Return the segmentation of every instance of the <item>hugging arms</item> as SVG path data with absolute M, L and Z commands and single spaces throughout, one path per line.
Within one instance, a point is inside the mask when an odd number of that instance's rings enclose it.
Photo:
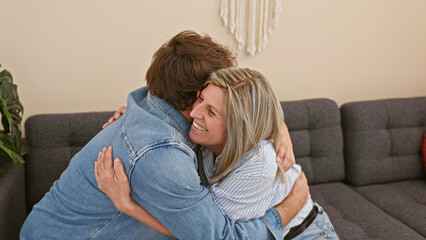
M 234 68 L 219 70 L 211 75 L 193 106 L 190 115 L 193 119 L 193 125 L 189 135 L 192 141 L 205 146 L 200 156 L 208 181 L 208 187 L 210 192 L 222 211 L 234 221 L 244 221 L 254 218 L 262 217 L 269 208 L 273 207 L 284 199 L 291 199 L 294 191 L 298 191 L 300 184 L 296 179 L 305 177 L 298 166 L 285 167 L 276 172 L 279 168 L 275 161 L 275 149 L 279 148 L 280 137 L 287 138 L 283 132 L 289 134 L 286 130 L 282 131 L 282 113 L 280 105 L 268 83 L 260 73 L 249 69 L 239 69 Z M 172 235 L 165 227 L 131 199 L 127 179 L 119 159 L 115 160 L 113 171 L 111 148 L 100 153 L 95 169 L 95 175 L 101 190 L 111 197 L 114 203 L 119 210 L 135 218 L 162 233 Z M 300 234 L 301 226 L 309 221 L 317 218 L 318 206 L 308 196 L 299 212 L 300 206 L 292 209 L 299 214 L 284 213 L 288 219 L 283 221 L 284 230 L 282 232 L 288 236 L 313 237 L 324 235 L 325 230 L 313 228 L 304 234 Z M 326 214 L 320 213 L 317 221 L 332 226 Z
M 113 161 L 112 147 L 105 148 L 99 153 L 98 160 L 95 164 L 95 175 L 100 189 L 106 193 L 111 199 L 115 206 L 119 211 L 132 217 L 161 233 L 170 236 L 174 236 L 168 229 L 131 198 L 130 193 L 131 192 L 127 176 L 124 169 L 121 161 L 117 158 Z M 306 178 L 302 172 L 290 193 L 284 201 L 276 206 L 276 208 L 280 214 L 282 226 L 286 225 L 297 213 L 302 207 L 309 197 L 309 190 Z M 281 134 L 281 142 L 277 156 L 277 161 L 281 164 L 282 168 L 286 171 L 294 164 L 294 157 L 292 149 L 284 149 L 291 145 L 290 137 L 284 123 Z M 126 107 L 121 107 L 108 121 L 104 126 L 105 127 L 118 119 L 125 111 Z M 204 168 L 201 164 L 200 168 Z

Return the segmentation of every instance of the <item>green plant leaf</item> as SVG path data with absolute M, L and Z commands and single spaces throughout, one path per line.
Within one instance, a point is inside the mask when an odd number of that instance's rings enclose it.
M 1 142 L 0 143 L 0 149 L 1 149 L 9 155 L 9 157 L 14 161 L 12 162 L 19 163 L 23 163 L 25 162 L 21 156 L 21 155 L 15 152 L 6 146 Z
M 13 82 L 12 74 L 6 70 L 0 71 L 0 105 L 1 121 L 3 126 L 3 130 L 0 130 L 0 148 L 16 163 L 24 163 L 22 156 L 29 151 L 24 143 L 23 145 L 21 134 L 21 124 L 23 112 L 23 106 L 18 97 L 17 86 Z M 3 176 L 4 170 L 0 164 L 0 178 Z M 4 159 L 0 159 L 0 163 L 4 161 Z
M 5 132 L 8 133 L 10 132 L 10 127 L 12 124 L 12 119 L 7 109 L 7 104 L 4 99 L 0 97 L 0 112 L 2 115 L 2 124 Z
M 12 148 L 15 152 L 20 153 L 21 137 L 21 133 L 20 124 L 22 120 L 23 108 L 18 96 L 17 89 L 17 85 L 13 84 L 13 80 L 10 73 L 6 69 L 0 73 L 0 111 L 2 115 L 2 122 L 4 129 L 5 133 L 10 133 L 12 138 L 13 148 Z
M 13 148 L 13 146 L 12 139 L 10 135 L 5 133 L 4 131 L 0 131 L 0 142 L 2 142 L 5 146 L 9 148 Z
M 0 84 L 2 81 L 1 79 L 5 78 L 9 78 L 11 82 L 11 79 L 13 79 L 11 73 L 9 71 L 5 70 L 4 70 L 0 72 Z

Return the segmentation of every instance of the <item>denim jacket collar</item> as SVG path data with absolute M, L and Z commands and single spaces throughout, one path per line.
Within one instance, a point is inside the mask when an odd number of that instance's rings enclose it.
M 189 135 L 189 131 L 191 127 L 191 125 L 179 110 L 176 109 L 172 106 L 162 99 L 155 96 L 148 92 L 147 98 L 156 108 L 164 114 L 170 117 L 170 121 L 169 124 L 175 127 L 178 132 L 183 136 L 187 142 L 188 146 L 194 149 L 196 145 L 190 140 Z

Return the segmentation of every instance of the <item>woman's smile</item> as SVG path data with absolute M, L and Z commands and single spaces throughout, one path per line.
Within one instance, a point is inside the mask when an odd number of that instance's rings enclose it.
M 220 155 L 226 142 L 227 136 L 227 130 L 223 113 L 225 108 L 226 96 L 224 89 L 210 83 L 200 94 L 193 106 L 190 116 L 194 119 L 189 134 L 190 139 L 195 143 L 202 145 L 212 150 L 216 155 Z
M 194 119 L 192 126 L 193 127 L 197 130 L 202 131 L 207 131 L 207 129 L 206 129 L 200 125 L 196 123 L 196 122 Z

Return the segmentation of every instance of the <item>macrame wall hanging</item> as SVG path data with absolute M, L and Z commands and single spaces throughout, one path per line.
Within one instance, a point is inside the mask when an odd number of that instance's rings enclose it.
M 225 25 L 229 28 L 230 32 L 234 35 L 240 50 L 244 48 L 245 42 L 247 45 L 247 53 L 254 56 L 256 52 L 260 52 L 266 48 L 268 36 L 272 34 L 272 29 L 278 27 L 278 19 L 282 10 L 281 5 L 281 0 L 221 0 L 221 8 L 220 15 Z

